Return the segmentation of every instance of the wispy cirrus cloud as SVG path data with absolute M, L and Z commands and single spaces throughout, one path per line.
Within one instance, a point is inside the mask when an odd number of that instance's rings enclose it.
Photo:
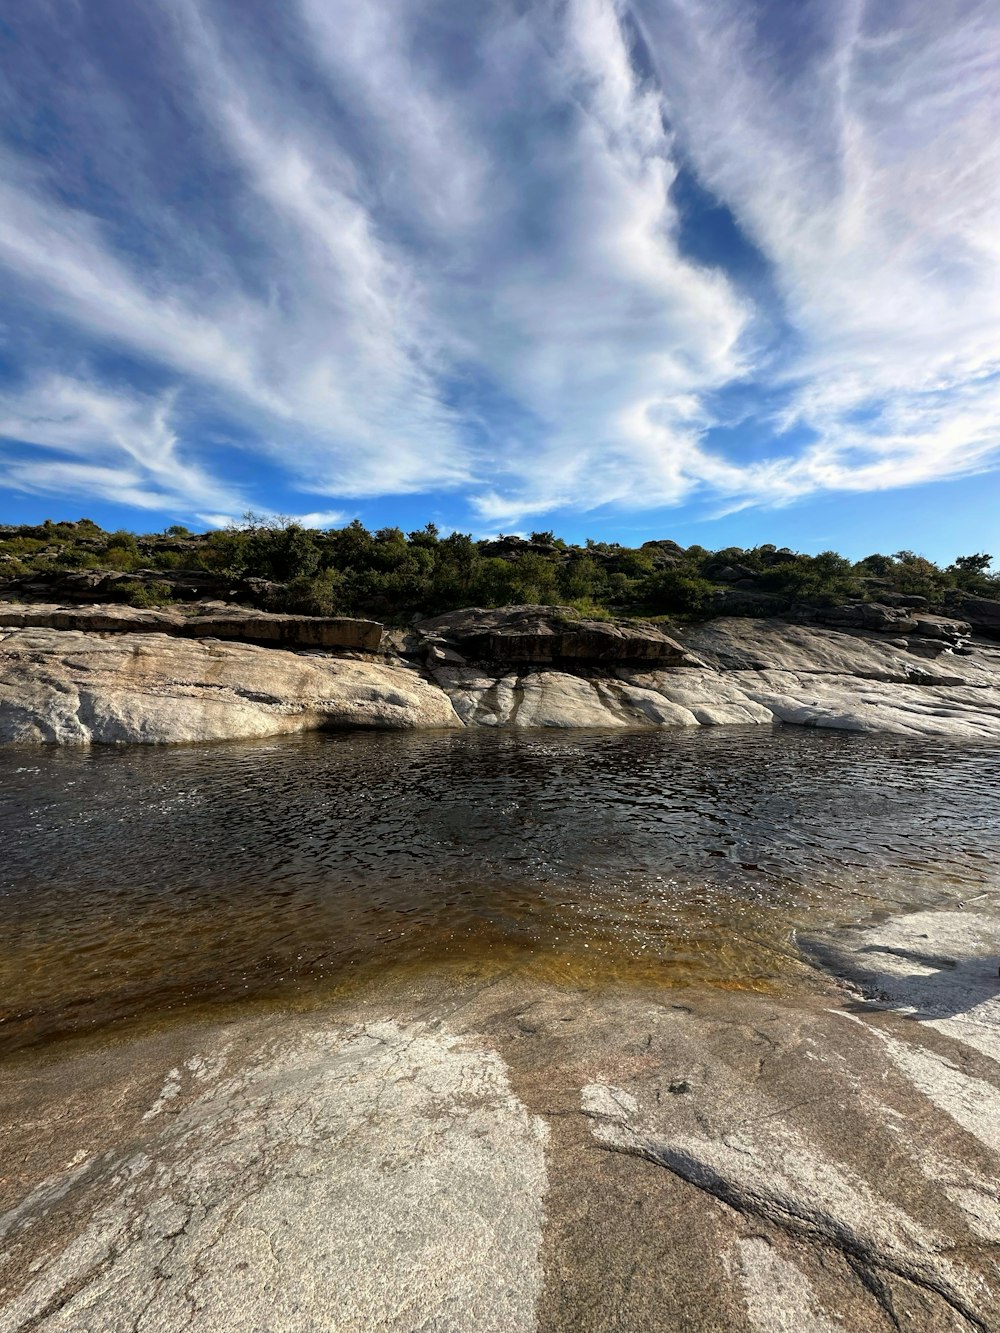
M 996 466 L 1000 445 L 997 379 L 1000 374 L 1000 176 L 994 144 L 1000 105 L 1000 18 L 994 5 L 968 0 L 932 7 L 906 0 L 884 5 L 804 6 L 794 15 L 772 6 L 637 0 L 637 11 L 683 151 L 705 184 L 724 200 L 769 263 L 794 340 L 780 367 L 790 395 L 778 427 L 806 424 L 818 440 L 800 456 L 746 471 L 746 495 L 755 501 L 784 500 L 819 489 L 878 489 Z
M 11 298 L 15 374 L 6 387 L 7 484 L 53 495 L 94 493 L 148 509 L 167 504 L 211 520 L 264 500 L 216 443 L 222 434 L 283 482 L 279 507 L 329 518 L 364 496 L 437 491 L 497 527 L 558 509 L 653 508 L 703 499 L 720 510 L 967 475 L 1000 462 L 1000 175 L 992 145 L 1000 98 L 1000 16 L 985 0 L 836 6 L 716 0 L 496 0 L 485 6 L 393 0 L 374 6 L 304 0 L 282 10 L 221 0 L 180 0 L 133 9 L 103 0 L 117 20 L 117 44 L 81 10 L 59 31 L 42 8 L 25 17 L 0 166 L 0 259 Z M 75 80 L 52 80 L 51 67 L 72 58 Z
M 0 392 L 0 482 L 22 492 L 62 497 L 101 496 L 143 510 L 194 512 L 198 507 L 223 504 L 246 507 L 237 490 L 216 478 L 184 451 L 172 422 L 175 393 L 146 397 L 130 391 L 114 391 L 79 378 L 51 375 L 11 392 Z

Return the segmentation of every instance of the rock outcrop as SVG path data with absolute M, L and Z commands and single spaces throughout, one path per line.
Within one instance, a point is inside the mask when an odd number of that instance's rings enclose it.
M 877 602 L 860 602 L 827 608 L 815 607 L 796 608 L 795 618 L 808 623 L 820 624 L 838 628 L 882 631 L 894 635 L 912 635 L 956 644 L 968 638 L 972 632 L 972 625 L 966 620 L 935 615 L 918 609 L 914 603 L 925 599 L 897 598 L 891 605 Z
M 994 639 L 1000 639 L 1000 601 L 966 595 L 957 600 L 956 609 L 963 619 L 969 622 L 976 633 Z
M 652 669 L 639 663 L 559 665 L 559 669 L 522 665 L 504 669 L 494 662 L 468 663 L 453 649 L 445 656 L 431 639 L 427 666 L 435 681 L 448 693 L 460 718 L 468 725 L 602 727 L 786 724 L 916 735 L 942 735 L 973 740 L 1000 737 L 1000 653 L 985 647 L 974 656 L 956 656 L 944 642 L 936 641 L 934 661 L 928 661 L 918 646 L 924 642 L 771 621 L 724 619 L 673 630 L 675 665 Z M 463 643 L 476 642 L 471 632 Z
M 189 615 L 175 610 L 140 609 L 122 605 L 108 604 L 69 607 L 44 604 L 0 603 L 0 628 L 45 628 L 103 633 L 163 633 L 188 638 L 212 638 L 285 647 L 352 650 L 373 653 L 379 652 L 383 629 L 381 623 L 357 618 L 285 615 L 223 604 L 203 603 Z
M 99 743 L 165 743 L 267 736 L 320 728 L 369 728 L 390 730 L 460 726 L 448 697 L 409 666 L 302 654 L 252 645 L 190 640 L 155 633 L 102 635 L 71 630 L 23 628 L 0 631 L 0 742 Z
M 538 664 L 545 663 L 600 664 L 624 662 L 642 662 L 670 665 L 690 664 L 690 659 L 676 641 L 654 626 L 636 622 L 616 622 L 586 619 L 570 607 L 519 606 L 494 609 L 471 608 L 416 622 L 415 629 L 431 644 L 445 644 L 467 658 L 491 662 Z
M 201 569 L 170 569 L 145 568 L 126 572 L 106 569 L 67 570 L 63 569 L 35 570 L 3 583 L 3 594 L 40 601 L 81 604 L 112 601 L 126 597 L 137 587 L 166 593 L 172 602 L 190 602 L 207 598 L 259 606 L 278 585 L 261 578 L 236 578 L 210 573 Z M 159 549 L 170 549 L 197 546 L 201 543 L 173 543 L 163 542 Z M 3 568 L 0 564 L 0 580 L 3 580 Z
M 124 608 L 13 608 L 0 609 L 0 736 L 2 740 L 162 742 L 273 734 L 316 727 L 419 727 L 454 726 L 600 728 L 784 724 L 972 740 L 1000 739 L 1000 647 L 979 641 L 974 652 L 922 633 L 891 638 L 881 631 L 852 631 L 772 620 L 721 619 L 664 633 L 654 626 L 593 622 L 532 608 L 465 612 L 421 622 L 413 632 L 382 637 L 375 623 L 209 610 L 197 616 Z M 258 646 L 262 642 L 316 645 L 300 652 Z M 239 633 L 251 642 L 222 644 L 219 639 Z M 377 638 L 383 654 L 371 654 Z

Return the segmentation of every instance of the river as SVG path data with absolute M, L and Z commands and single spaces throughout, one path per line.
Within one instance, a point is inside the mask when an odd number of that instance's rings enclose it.
M 996 882 L 1000 856 L 1000 749 L 810 730 L 761 728 L 613 733 L 527 732 L 308 735 L 272 741 L 169 748 L 7 749 L 0 754 L 0 1049 L 10 1050 L 66 1034 L 170 1017 L 196 1006 L 317 1003 L 346 988 L 373 984 L 386 970 L 450 967 L 476 974 L 521 968 L 573 986 L 634 979 L 780 991 L 805 977 L 792 932 L 944 900 L 967 900 Z

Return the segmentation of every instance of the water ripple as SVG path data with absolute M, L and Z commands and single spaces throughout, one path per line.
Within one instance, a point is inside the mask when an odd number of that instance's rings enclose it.
M 1 1037 L 7 1045 L 213 997 L 301 993 L 394 966 L 427 966 L 447 960 L 531 967 L 568 980 L 613 977 L 765 985 L 796 967 L 790 928 L 970 893 L 993 881 L 1000 842 L 1000 750 L 792 729 L 727 728 L 714 731 L 609 734 L 495 733 L 312 736 L 192 748 L 62 750 L 0 753 L 0 922 L 6 946 L 0 965 Z

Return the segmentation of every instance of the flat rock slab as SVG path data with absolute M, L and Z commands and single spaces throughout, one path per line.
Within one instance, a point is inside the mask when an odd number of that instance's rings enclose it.
M 86 1154 L 61 1175 L 49 1176 L 1 1222 L 9 1240 L 3 1276 L 22 1288 L 2 1309 L 3 1328 L 101 1332 L 197 1328 L 247 1333 L 269 1330 L 472 1328 L 498 1333 L 529 1333 L 539 1295 L 545 1125 L 512 1094 L 503 1063 L 493 1051 L 471 1048 L 435 1025 L 383 1022 L 352 1028 L 330 1027 L 265 1039 L 237 1057 L 233 1049 L 247 1034 L 225 1036 L 166 1072 L 161 1090 L 133 1127 L 129 1144 Z M 58 1208 L 63 1236 L 37 1254 L 35 1226 Z
M 384 628 L 377 622 L 354 618 L 286 615 L 226 605 L 186 615 L 178 611 L 137 608 L 114 604 L 70 607 L 51 605 L 0 603 L 0 628 L 43 628 L 101 633 L 164 633 L 189 638 L 213 638 L 292 648 L 337 649 L 378 653 Z
M 996 1034 L 996 900 L 968 912 L 920 913 L 822 937 L 843 963 L 891 979 L 876 997 L 850 977 L 787 997 L 699 990 L 633 991 L 546 987 L 514 976 L 486 981 L 472 970 L 392 980 L 322 1011 L 183 1023 L 102 1046 L 90 1041 L 23 1053 L 0 1069 L 0 1102 L 7 1107 L 0 1326 L 7 1333 L 142 1330 L 443 1330 L 558 1333 L 781 1333 L 786 1330 L 936 1333 L 1000 1330 L 1000 1070 L 991 1044 Z M 945 971 L 952 977 L 947 1001 L 929 979 Z M 913 976 L 939 1000 L 922 1002 L 906 980 Z
M 692 664 L 682 646 L 658 627 L 640 622 L 618 622 L 587 619 L 570 607 L 527 605 L 497 608 L 468 608 L 417 622 L 415 629 L 430 642 L 449 645 L 468 657 L 494 662 L 533 663 L 573 662 L 577 663 L 646 662 L 661 664 Z

